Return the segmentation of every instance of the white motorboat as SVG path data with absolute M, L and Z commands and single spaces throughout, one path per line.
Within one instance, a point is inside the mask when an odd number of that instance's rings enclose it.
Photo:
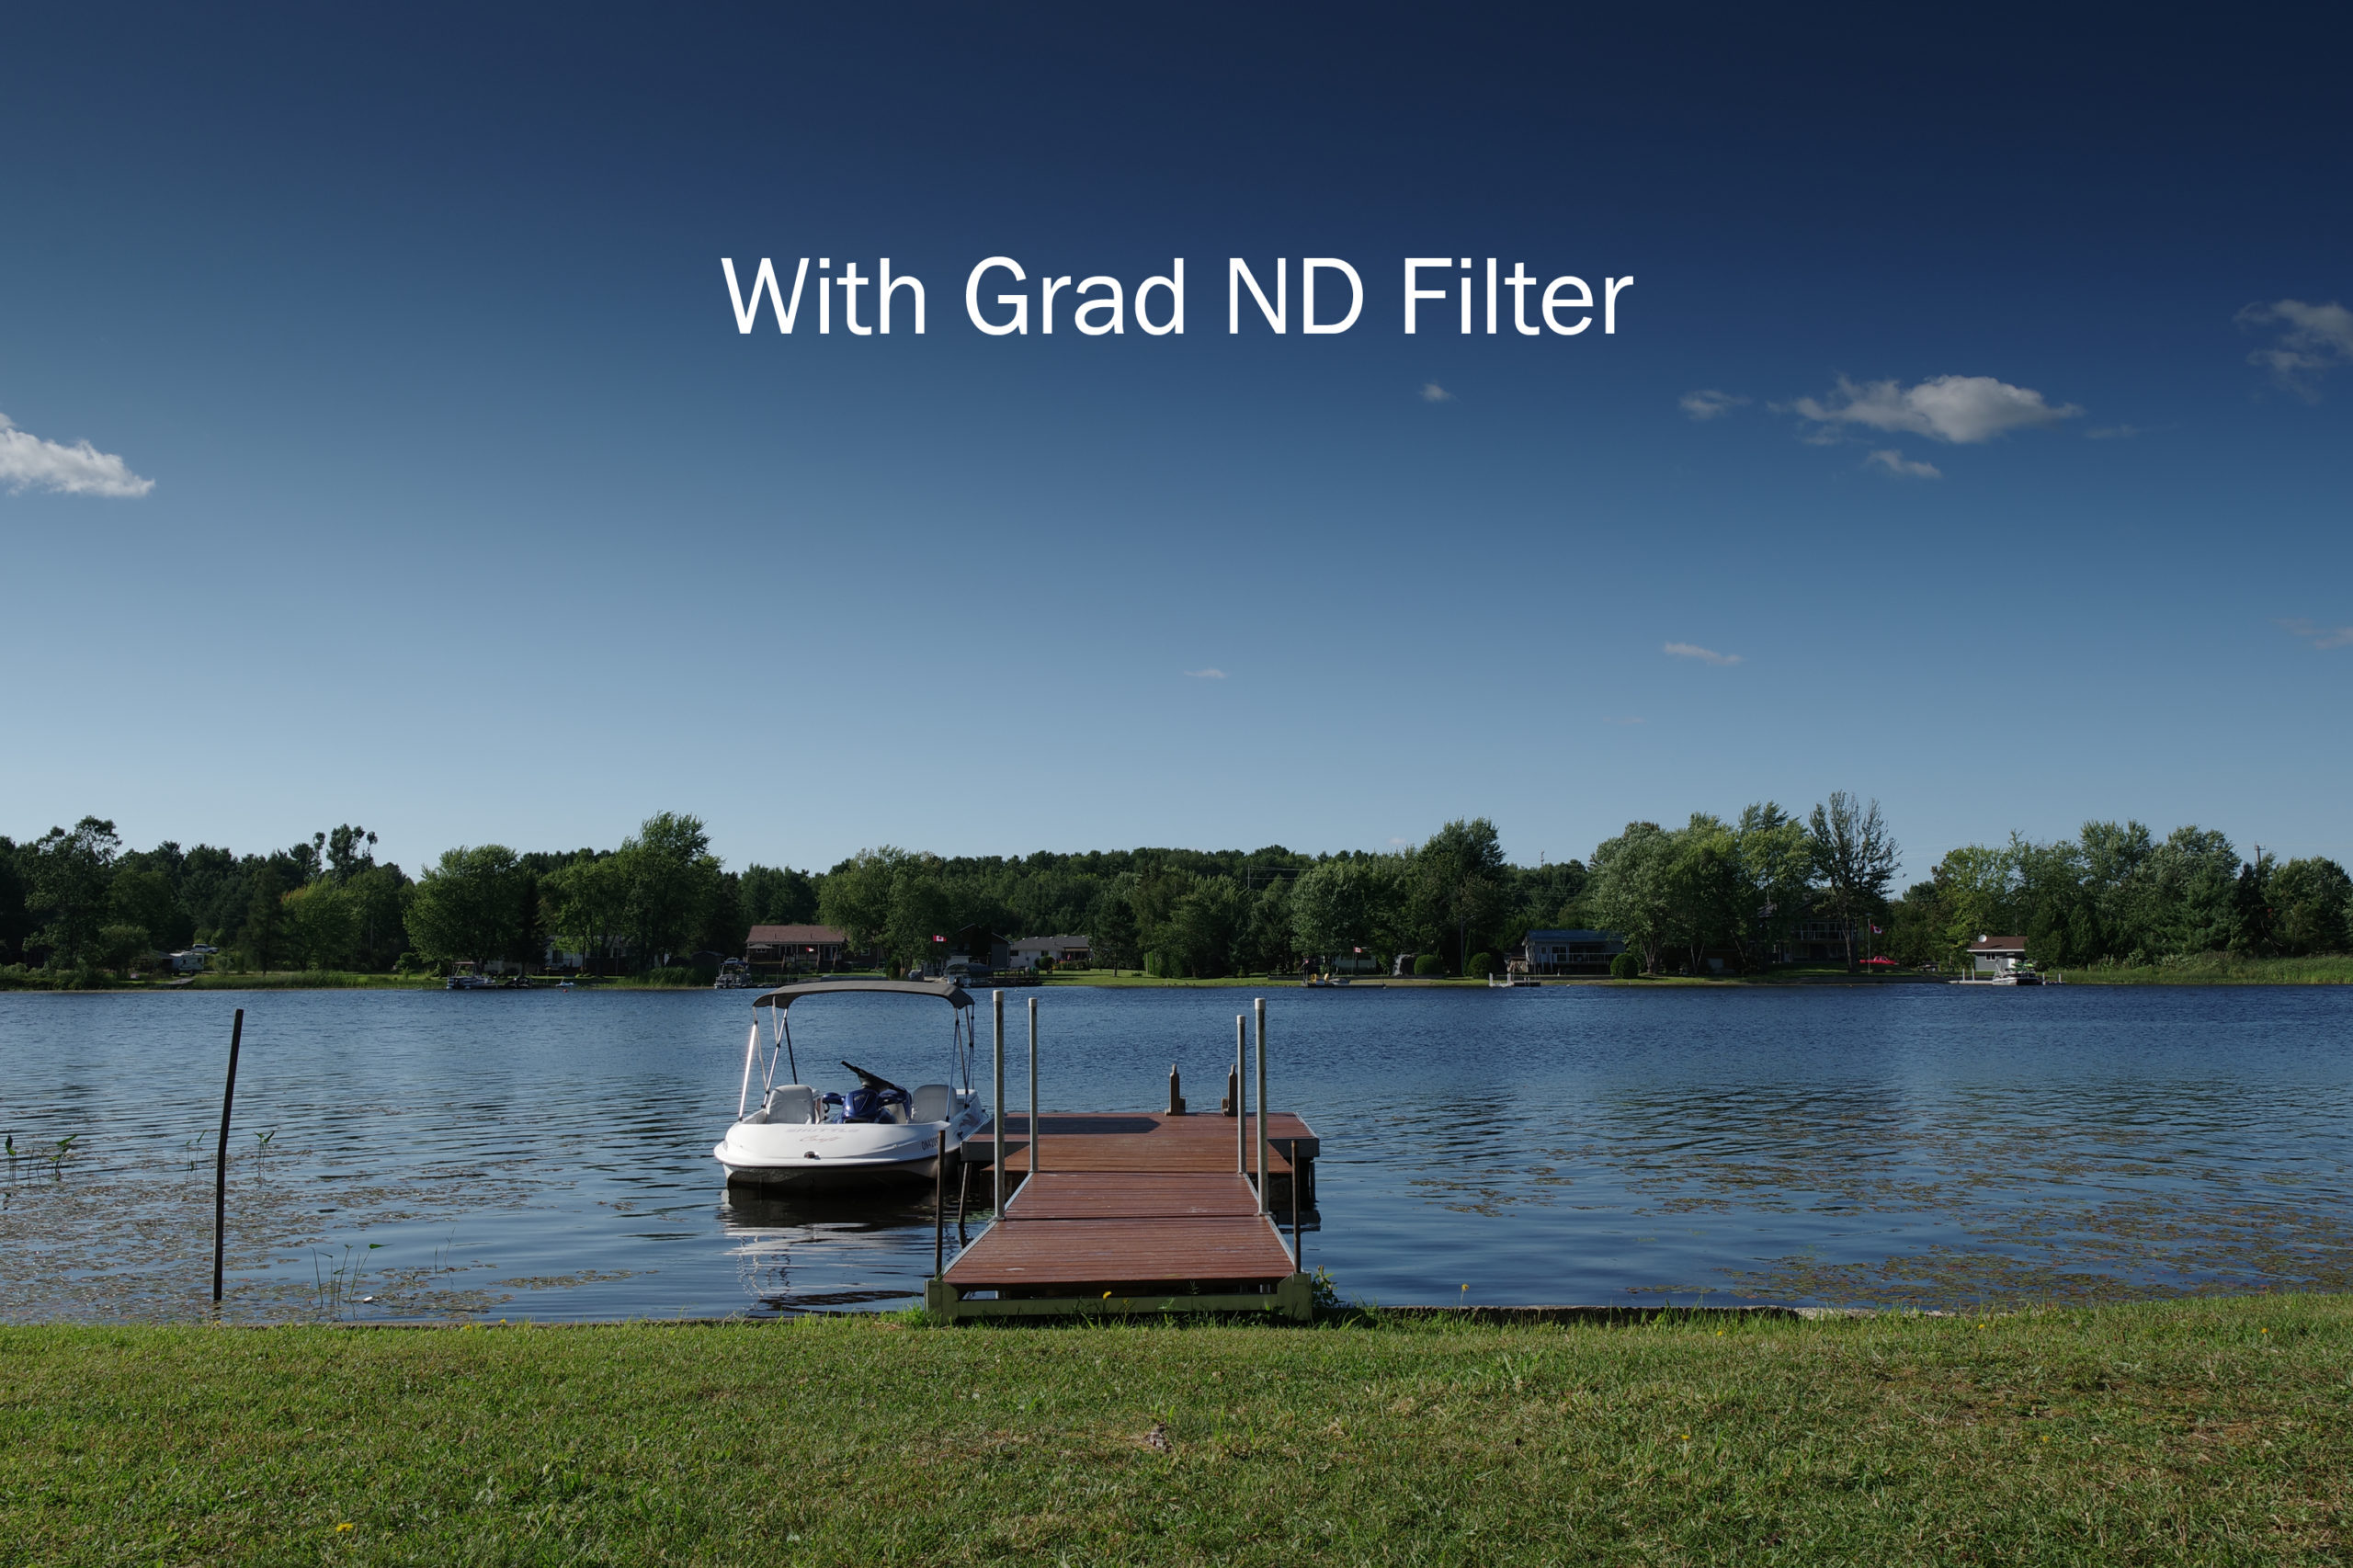
M 950 1165 L 960 1160 L 961 1145 L 988 1128 L 989 1117 L 971 1082 L 974 998 L 951 982 L 855 980 L 799 983 L 767 992 L 755 999 L 737 1118 L 713 1153 L 732 1184 L 807 1188 L 855 1188 L 936 1179 L 943 1147 Z M 951 1012 L 950 1082 L 922 1083 L 909 1090 L 845 1060 L 858 1086 L 847 1092 L 824 1092 L 801 1081 L 788 1017 L 793 1004 L 814 996 L 875 993 L 929 997 L 949 1003 Z M 756 1105 L 748 1091 L 757 1070 L 763 1093 Z M 767 1009 L 766 1062 L 764 1066 L 761 1009 Z

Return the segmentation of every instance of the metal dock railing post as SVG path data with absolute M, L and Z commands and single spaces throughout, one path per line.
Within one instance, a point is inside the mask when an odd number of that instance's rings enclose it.
M 944 1277 L 944 1185 L 946 1129 L 942 1128 L 936 1135 L 935 1197 L 935 1280 Z
M 1236 1173 L 1247 1176 L 1246 1041 L 1246 1019 L 1245 1015 L 1236 1015 L 1236 1045 L 1234 1065 L 1232 1080 L 1233 1085 L 1232 1108 L 1236 1119 Z
M 1028 1174 L 1033 1177 L 1040 1169 L 1041 1130 L 1038 1084 L 1039 1059 L 1038 1049 L 1038 1000 L 1033 996 L 1028 999 L 1029 1040 L 1029 1068 Z
M 1005 1203 L 1006 1131 L 1003 991 L 993 991 L 994 1030 L 993 1153 L 993 1220 L 1001 1218 Z
M 1256 1038 L 1256 1065 L 1258 1208 L 1262 1215 L 1270 1212 L 1268 1183 L 1267 1086 L 1266 1006 L 1264 997 L 1255 1001 Z

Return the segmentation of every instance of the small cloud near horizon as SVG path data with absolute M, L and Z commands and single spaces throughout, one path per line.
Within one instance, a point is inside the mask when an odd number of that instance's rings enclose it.
M 1678 405 L 1687 415 L 1697 422 L 1706 422 L 1722 416 L 1736 407 L 1748 404 L 1752 400 L 1746 396 L 1728 393 L 1716 389 L 1704 389 L 1684 393 L 1678 401 Z
M 1875 449 L 1868 455 L 1865 467 L 1876 466 L 1894 476 L 1927 479 L 1942 478 L 1941 471 L 1928 462 L 1905 459 L 1899 449 Z
M 1736 665 L 1743 662 L 1743 655 L 1723 653 L 1693 643 L 1671 642 L 1664 644 L 1664 652 L 1669 655 L 1695 659 L 1712 665 L 1722 666 Z
M 1456 400 L 1454 394 L 1436 382 L 1427 382 L 1422 387 L 1419 394 L 1423 401 L 1430 403 L 1439 403 Z
M 2319 650 L 2328 650 L 2353 645 L 2353 626 L 2326 627 L 2301 618 L 2283 618 L 2274 622 L 2300 640 Z
M 43 439 L 16 426 L 5 414 L 0 414 L 0 483 L 15 494 L 32 488 L 61 494 L 84 494 L 112 497 L 141 497 L 152 492 L 155 483 L 134 473 L 120 456 L 98 451 L 87 439 L 70 445 Z
M 2047 427 L 2085 414 L 2078 404 L 2051 405 L 2040 392 L 1982 376 L 1944 375 L 1931 378 L 1907 389 L 1893 379 L 1859 384 L 1839 376 L 1835 402 L 1801 396 L 1785 408 L 1819 426 L 1805 438 L 1820 445 L 1836 441 L 1841 426 L 1858 426 L 1887 433 L 1915 435 L 1951 444 L 1974 444 L 1991 440 L 2014 429 Z
M 1226 672 L 1214 667 L 1210 667 L 1198 670 L 1188 670 L 1182 672 L 1187 676 L 1197 679 L 1223 680 L 1228 678 Z
M 2307 402 L 2319 401 L 2318 381 L 2329 369 L 2353 362 L 2353 311 L 2336 301 L 2318 305 L 2287 298 L 2267 304 L 2249 304 L 2234 317 L 2243 328 L 2277 324 L 2285 327 L 2270 346 L 2249 354 L 2248 362 L 2268 371 L 2276 384 Z

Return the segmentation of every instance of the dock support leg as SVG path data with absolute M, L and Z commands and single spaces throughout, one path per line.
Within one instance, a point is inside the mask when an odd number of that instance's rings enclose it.
M 1268 1142 L 1267 1121 L 1268 1112 L 1266 1018 L 1265 998 L 1256 998 L 1255 1005 L 1256 1037 L 1256 1077 L 1258 1209 L 1261 1214 L 1270 1213 L 1270 1192 L 1268 1185 Z
M 1005 1088 L 1003 991 L 993 991 L 994 1033 L 994 1056 L 993 1112 L 994 1142 L 992 1168 L 993 1188 L 993 1221 L 1001 1216 L 1005 1202 L 1006 1139 L 1005 1134 L 1006 1100 Z
M 925 1308 L 929 1314 L 949 1323 L 958 1321 L 961 1292 L 943 1279 L 935 1278 L 926 1281 Z
M 1274 1292 L 1275 1301 L 1274 1313 L 1295 1322 L 1309 1323 L 1313 1321 L 1314 1306 L 1313 1284 L 1306 1275 L 1295 1272 L 1278 1284 Z
M 1247 1153 L 1246 1025 L 1245 1015 L 1237 1015 L 1235 1055 L 1231 1100 L 1236 1121 L 1236 1173 L 1246 1176 L 1248 1173 Z

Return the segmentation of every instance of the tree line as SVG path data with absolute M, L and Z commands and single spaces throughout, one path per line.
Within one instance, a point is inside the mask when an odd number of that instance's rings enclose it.
M 2031 958 L 2051 964 L 2150 963 L 2213 952 L 2291 955 L 2347 949 L 2353 883 L 2333 860 L 2241 858 L 2223 835 L 2188 825 L 2161 839 L 2139 823 L 2089 823 L 2069 841 L 1961 846 L 1898 896 L 1890 886 L 1901 852 L 1876 803 L 1836 792 L 1802 817 L 1768 801 L 1730 818 L 1698 812 L 1678 827 L 1634 822 L 1580 861 L 1514 866 L 1487 818 L 1457 819 L 1417 846 L 1384 853 L 1157 849 L 950 858 L 883 846 L 822 870 L 722 866 L 697 817 L 659 812 L 615 848 L 523 852 L 495 844 L 449 849 L 414 878 L 375 858 L 376 835 L 347 824 L 281 850 L 240 856 L 209 846 L 125 850 L 112 823 L 93 817 L 20 844 L 0 836 L 0 963 L 92 973 L 138 967 L 198 941 L 222 949 L 234 968 L 425 971 L 465 960 L 537 964 L 551 947 L 607 973 L 647 971 L 742 951 L 750 925 L 823 922 L 895 969 L 934 955 L 937 937 L 972 926 L 1007 936 L 1085 935 L 1097 964 L 1187 976 L 1284 971 L 1333 958 L 1415 956 L 1420 972 L 1474 973 L 1492 966 L 1531 928 L 1604 929 L 1620 937 L 1639 971 L 1756 971 L 1790 955 L 1799 935 L 1830 936 L 1848 966 L 1873 953 L 1907 964 L 1956 961 L 1978 935 L 2021 935 Z

